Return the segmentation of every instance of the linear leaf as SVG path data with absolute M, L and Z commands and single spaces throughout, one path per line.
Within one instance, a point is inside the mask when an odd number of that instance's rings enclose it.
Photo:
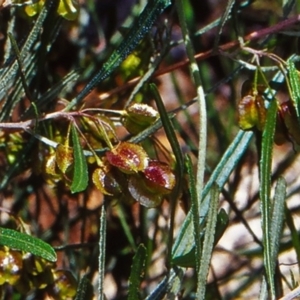
M 214 45 L 214 49 L 218 49 L 217 48 L 219 45 L 221 35 L 226 22 L 231 18 L 232 10 L 237 1 L 233 0 L 228 0 L 226 7 L 226 8 L 220 19 L 218 27 L 218 32 L 215 39 Z
M 98 285 L 98 290 L 99 300 L 103 300 L 106 299 L 104 293 L 104 286 L 105 268 L 106 248 L 106 232 L 107 234 L 106 228 L 107 224 L 106 215 L 106 210 L 105 203 L 104 203 L 101 208 L 100 218 L 99 237 L 99 246 L 98 267 L 99 274 Z
M 72 125 L 71 129 L 72 135 L 72 139 L 74 151 L 74 173 L 72 182 L 71 187 L 71 192 L 73 193 L 80 192 L 86 189 L 88 184 L 88 174 L 86 158 L 85 158 L 81 144 L 75 127 Z
M 21 50 L 20 59 L 23 63 L 24 69 L 26 76 L 27 81 L 32 78 L 35 72 L 32 72 L 32 68 L 36 68 L 36 63 L 37 55 L 38 51 L 32 51 L 34 46 L 41 46 L 38 38 L 44 28 L 44 24 L 45 20 L 51 12 L 55 12 L 55 1 L 46 1 L 40 13 Z M 12 109 L 22 98 L 21 96 L 11 98 L 10 94 L 14 94 L 15 92 L 10 93 L 8 92 L 14 84 L 14 90 L 20 81 L 20 77 L 18 75 L 18 63 L 15 58 L 10 65 L 10 58 L 6 63 L 10 66 L 0 70 L 0 95 L 1 103 L 0 120 L 2 121 L 8 118 Z M 11 58 L 11 52 L 6 56 Z M 9 49 L 11 50 L 11 46 Z
M 76 295 L 75 300 L 83 300 L 90 299 L 91 296 L 88 295 L 91 293 L 92 287 L 87 276 L 88 275 L 84 275 L 80 280 L 76 293 Z
M 27 234 L 19 232 L 15 230 L 0 227 L 0 244 L 4 246 L 33 254 L 34 255 L 39 256 L 49 261 L 54 262 L 57 260 L 56 253 L 54 249 L 50 245 L 39 239 Z
M 131 272 L 129 280 L 129 288 L 128 299 L 131 300 L 139 300 L 140 298 L 139 292 L 140 288 L 141 281 L 144 275 L 147 256 L 147 251 L 144 245 L 140 244 L 135 255 L 133 259 L 133 262 L 131 268 Z
M 195 259 L 196 271 L 198 275 L 200 271 L 200 265 L 201 245 L 201 237 L 200 239 L 201 230 L 199 220 L 200 220 L 199 209 L 200 211 L 198 200 L 196 185 L 196 181 L 193 172 L 193 168 L 190 156 L 186 156 L 186 166 L 188 175 L 189 189 L 191 200 L 192 205 L 191 205 L 193 224 L 194 232 L 195 246 L 194 257 Z
M 168 274 L 156 287 L 146 299 L 147 300 L 153 300 L 170 299 L 174 299 L 172 298 L 164 298 L 165 295 L 171 291 L 174 291 L 174 288 L 178 287 L 181 288 L 180 282 L 182 281 L 184 274 L 184 270 L 181 268 L 176 267 L 172 268 Z M 175 292 L 176 293 L 172 293 L 174 298 L 174 294 L 179 294 Z
M 289 0 L 285 1 L 282 1 L 283 9 L 283 17 L 285 18 L 289 17 L 288 16 L 291 12 L 295 6 L 296 0 Z
M 300 79 L 299 72 L 298 72 L 292 59 L 289 59 L 288 62 L 288 69 L 290 82 L 291 90 L 291 97 L 296 109 L 298 120 L 300 120 Z
M 176 160 L 176 170 L 175 168 L 176 176 L 176 184 L 174 188 L 170 197 L 171 201 L 170 224 L 170 232 L 168 240 L 168 256 L 169 254 L 168 261 L 170 262 L 172 258 L 171 256 L 172 252 L 173 240 L 173 235 L 175 214 L 176 202 L 179 197 L 181 190 L 183 180 L 184 166 L 184 161 L 181 149 L 177 138 L 175 132 L 173 125 L 166 110 L 157 88 L 155 84 L 150 84 L 150 89 L 154 96 L 155 101 L 159 112 L 161 121 L 167 137 L 170 144 Z
M 44 22 L 50 9 L 53 4 L 49 0 L 47 3 L 42 9 L 35 23 L 35 24 L 27 38 L 21 51 L 21 59 L 24 60 L 30 51 L 34 44 L 36 42 L 39 35 L 43 26 L 43 22 Z M 0 98 L 2 98 L 4 93 L 11 87 L 11 84 L 17 73 L 18 67 L 18 63 L 15 59 L 13 63 L 12 63 L 8 69 L 5 69 L 1 70 L 0 94 Z
M 286 190 L 287 185 L 285 180 L 282 176 L 278 180 L 275 190 L 274 201 L 274 205 L 272 214 L 271 235 L 272 260 L 275 261 L 276 259 L 279 248 L 279 242 L 282 230 L 282 228 L 284 217 L 284 206 L 285 202 Z
M 211 196 L 210 206 L 208 214 L 207 222 L 205 232 L 203 244 L 200 267 L 200 271 L 198 275 L 197 286 L 197 292 L 196 299 L 204 299 L 205 297 L 206 285 L 207 277 L 210 265 L 210 261 L 212 256 L 213 246 L 215 237 L 217 218 L 219 191 L 218 187 L 215 185 L 212 187 L 210 192 Z
M 135 48 L 144 36 L 151 28 L 154 22 L 164 9 L 171 4 L 171 0 L 157 0 L 153 1 L 149 1 L 137 20 L 133 25 L 128 33 L 126 37 L 119 46 L 112 54 L 110 57 L 100 70 L 78 95 L 73 99 L 66 108 L 66 110 L 69 110 L 76 105 L 94 88 L 101 82 L 108 77 Z
M 262 148 L 260 164 L 260 194 L 261 204 L 262 226 L 263 233 L 264 255 L 264 262 L 266 270 L 267 277 L 267 281 L 270 286 L 272 297 L 275 297 L 275 289 L 273 277 L 274 267 L 275 269 L 274 261 L 272 260 L 271 237 L 271 202 L 270 198 L 271 180 L 271 169 L 273 146 L 273 142 L 274 138 L 276 121 L 277 105 L 277 101 L 271 101 L 268 110 L 267 114 L 267 118 L 262 138 Z
M 210 202 L 210 196 L 209 192 L 213 184 L 215 183 L 221 188 L 223 187 L 232 171 L 235 167 L 243 154 L 247 148 L 250 141 L 253 135 L 253 132 L 248 132 L 240 131 L 235 138 L 225 153 L 211 176 L 204 189 L 202 195 L 201 212 L 201 216 L 200 223 L 204 222 L 203 221 L 203 216 L 206 216 L 209 208 Z M 194 245 L 193 231 L 192 224 L 192 215 L 190 211 L 182 226 L 173 248 L 172 256 L 173 260 L 178 257 L 190 252 Z
M 172 264 L 175 265 L 182 267 L 191 267 L 195 268 L 196 266 L 196 251 L 195 249 L 196 245 L 194 245 L 192 249 L 187 253 L 181 256 L 176 257 L 172 260 Z M 229 217 L 225 210 L 224 209 L 220 209 L 217 218 L 216 231 L 215 235 L 214 244 L 215 246 L 223 235 L 228 225 L 229 221 Z M 203 236 L 203 231 L 201 231 L 200 235 Z M 202 229 L 201 226 L 200 229 Z

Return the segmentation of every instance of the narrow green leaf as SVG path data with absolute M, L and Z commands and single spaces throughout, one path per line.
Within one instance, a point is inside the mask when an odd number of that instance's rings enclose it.
M 289 17 L 288 16 L 295 7 L 296 0 L 284 0 L 286 1 L 282 1 L 283 9 L 282 7 L 283 11 L 283 17 L 285 18 Z
M 193 248 L 187 253 L 181 256 L 176 257 L 172 259 L 172 264 L 175 265 L 182 267 L 191 267 L 195 268 L 196 266 L 196 255 L 195 246 L 193 246 Z M 229 218 L 228 215 L 224 209 L 221 209 L 218 214 L 217 219 L 216 230 L 214 242 L 214 245 L 216 245 L 222 236 L 225 231 L 227 227 L 229 222 Z M 200 235 L 203 236 L 203 232 L 201 231 Z
M 21 97 L 16 97 L 14 103 L 10 103 L 6 106 L 8 98 L 6 97 L 13 84 L 15 88 L 18 78 L 18 63 L 16 59 L 15 59 L 12 64 L 8 64 L 9 66 L 8 68 L 4 68 L 0 70 L 0 74 L 1 78 L 0 83 L 0 99 L 5 99 L 0 101 L 1 102 L 0 121 L 5 120 L 10 114 L 11 109 L 23 98 Z M 46 18 L 50 11 L 52 11 L 54 6 L 54 1 L 46 1 L 40 13 L 21 50 L 20 57 L 24 63 L 24 67 L 27 69 L 32 62 L 36 57 L 38 51 L 31 51 L 34 45 L 35 45 L 43 27 Z M 7 53 L 7 57 L 11 58 L 11 53 Z M 30 57 L 30 59 L 27 58 Z
M 184 171 L 184 161 L 181 149 L 177 138 L 175 132 L 173 125 L 166 110 L 162 100 L 155 84 L 150 84 L 150 88 L 152 93 L 153 93 L 156 104 L 159 112 L 162 124 L 169 142 L 170 142 L 171 147 L 173 152 L 176 159 L 177 179 L 177 191 L 179 192 L 181 189 L 182 179 Z
M 8 36 L 10 40 L 11 44 L 16 56 L 16 61 L 17 59 L 20 75 L 22 84 L 26 95 L 30 101 L 31 102 L 33 101 L 28 85 L 26 81 L 26 77 L 24 73 L 24 66 L 19 49 L 16 41 L 11 33 L 8 33 Z
M 179 293 L 173 290 L 177 287 L 178 291 L 183 288 L 181 284 L 180 284 L 183 278 L 184 274 L 183 268 L 173 267 L 168 274 L 156 287 L 146 299 L 147 300 L 154 300 L 169 299 L 173 299 L 175 295 Z M 169 298 L 165 297 L 170 291 L 173 291 L 173 295 Z
M 187 252 L 181 255 L 182 256 L 177 256 L 172 259 L 172 265 L 175 265 L 181 267 L 190 268 L 188 267 L 195 268 L 196 268 L 196 261 L 195 246 L 192 246 L 192 247 L 189 252 Z
M 229 223 L 229 217 L 226 211 L 222 208 L 221 208 L 218 214 L 217 221 L 215 237 L 214 245 L 216 245 L 219 240 L 220 240 L 224 233 Z
M 292 59 L 289 59 L 288 62 L 288 71 L 290 83 L 291 91 L 291 97 L 296 109 L 298 120 L 300 120 L 300 77 L 299 72 L 298 72 Z
M 198 143 L 198 155 L 197 168 L 196 179 L 197 183 L 196 186 L 198 199 L 197 200 L 199 208 L 202 197 L 202 195 L 204 184 L 204 178 L 206 158 L 207 140 L 207 115 L 206 100 L 204 92 L 202 80 L 199 68 L 197 62 L 195 58 L 195 52 L 191 38 L 189 32 L 187 25 L 187 20 L 186 16 L 184 12 L 184 0 L 176 0 L 175 3 L 183 37 L 184 42 L 187 54 L 189 61 L 190 71 L 191 75 L 194 80 L 197 93 L 197 100 L 199 108 L 199 117 L 200 121 L 198 133 L 199 142 Z M 199 215 L 201 214 L 199 210 Z
M 199 219 L 200 221 L 199 209 L 200 211 L 198 200 L 196 185 L 196 181 L 193 172 L 193 168 L 191 160 L 189 156 L 186 156 L 186 167 L 188 175 L 189 188 L 191 200 L 191 207 L 193 223 L 194 232 L 195 246 L 195 261 L 196 271 L 198 275 L 200 272 L 200 265 L 201 245 L 201 240 L 200 236 L 201 232 L 200 224 Z
M 24 60 L 32 48 L 38 37 L 41 31 L 41 29 L 49 11 L 50 7 L 54 3 L 50 3 L 48 0 L 47 5 L 44 6 L 37 19 L 34 26 L 30 32 L 30 33 L 27 38 L 21 51 L 21 59 Z M 3 97 L 2 93 L 4 94 L 10 87 L 10 82 L 12 82 L 15 77 L 17 73 L 18 67 L 18 62 L 15 60 L 10 66 L 8 69 L 3 69 L 0 74 L 5 76 L 1 76 L 0 89 L 0 95 L 1 99 Z M 10 52 L 9 57 L 12 56 Z
M 128 299 L 131 300 L 138 300 L 140 299 L 140 295 L 139 293 L 141 281 L 143 279 L 145 271 L 145 267 L 147 256 L 147 251 L 144 245 L 140 244 L 135 255 L 133 259 L 133 262 L 131 268 L 131 273 L 129 279 L 129 286 Z
M 218 27 L 218 32 L 215 39 L 214 45 L 214 49 L 217 49 L 219 45 L 221 35 L 226 22 L 231 18 L 231 16 L 232 10 L 237 1 L 233 0 L 228 0 L 226 7 L 222 16 L 220 19 Z
M 280 239 L 282 231 L 282 227 L 284 218 L 284 207 L 285 203 L 286 189 L 287 185 L 285 180 L 282 176 L 278 180 L 275 190 L 274 201 L 272 216 L 271 231 L 271 242 L 272 256 L 272 260 L 275 261 L 277 257 L 278 252 L 280 243 Z
M 219 196 L 219 190 L 217 186 L 213 185 L 210 192 L 211 196 L 210 206 L 208 214 L 207 222 L 205 232 L 202 252 L 201 259 L 200 267 L 200 271 L 198 275 L 197 286 L 197 290 L 196 299 L 205 299 L 206 284 L 208 272 L 209 270 L 213 247 L 215 236 L 216 227 L 217 219 L 218 204 Z
M 161 121 L 167 137 L 170 144 L 176 160 L 176 184 L 174 188 L 170 197 L 171 202 L 170 223 L 170 232 L 168 242 L 168 262 L 171 262 L 172 257 L 171 252 L 172 252 L 173 240 L 174 221 L 175 215 L 176 202 L 181 192 L 183 179 L 184 169 L 184 162 L 183 157 L 179 143 L 177 138 L 175 132 L 173 125 L 166 110 L 162 100 L 155 84 L 150 84 L 150 89 L 154 96 L 155 101 L 160 115 Z
M 90 299 L 93 297 L 89 294 L 92 294 L 92 287 L 89 281 L 89 280 L 85 274 L 80 280 L 76 293 L 76 295 L 75 300 L 83 300 Z
M 71 83 L 74 84 L 79 77 L 80 75 L 79 70 L 72 70 L 67 74 L 58 82 L 53 85 L 42 95 L 35 100 L 36 105 L 38 106 L 39 110 L 43 109 L 45 105 L 47 105 L 56 99 L 57 99 L 58 95 L 62 92 L 64 88 L 68 87 Z M 30 117 L 35 116 L 34 110 L 32 106 L 30 106 L 24 113 L 22 117 L 24 119 L 29 119 Z
M 74 151 L 74 173 L 72 182 L 71 187 L 71 192 L 74 193 L 83 191 L 87 188 L 88 182 L 88 172 L 86 159 L 84 155 L 82 147 L 80 143 L 78 134 L 75 127 L 72 125 L 71 129 L 72 135 L 72 139 Z
M 284 216 L 284 209 L 286 190 L 286 183 L 284 178 L 280 177 L 277 183 L 275 191 L 274 201 L 274 205 L 272 213 L 271 234 L 271 260 L 275 262 L 276 261 L 280 243 L 280 237 L 282 232 L 282 228 Z M 263 276 L 262 281 L 260 288 L 260 300 L 268 299 L 268 287 L 267 283 L 266 276 Z M 275 271 L 272 269 L 272 273 Z M 275 263 L 274 266 L 275 268 Z
M 268 298 L 268 287 L 266 277 L 264 274 L 262 277 L 262 279 L 260 287 L 260 291 L 259 300 L 267 300 Z
M 116 210 L 122 227 L 125 234 L 130 245 L 134 251 L 137 251 L 137 249 L 134 238 L 133 233 L 130 226 L 129 225 L 127 220 L 127 216 L 123 208 L 122 203 L 116 203 Z
M 30 253 L 34 255 L 39 256 L 47 260 L 55 263 L 57 259 L 55 250 L 48 244 L 39 239 L 27 234 L 19 232 L 15 230 L 0 227 L 0 244 L 7 247 L 26 252 Z
M 266 270 L 267 277 L 267 281 L 270 287 L 272 297 L 275 297 L 275 289 L 273 277 L 273 272 L 275 267 L 274 262 L 272 259 L 271 238 L 271 227 L 272 223 L 271 218 L 271 211 L 272 207 L 270 198 L 271 180 L 271 168 L 273 148 L 273 142 L 274 138 L 276 121 L 277 105 L 277 101 L 271 101 L 268 109 L 266 122 L 262 138 L 262 148 L 260 164 L 260 194 L 261 204 L 262 226 L 263 233 L 264 255 L 264 262 Z
M 112 54 L 108 60 L 103 66 L 100 70 L 93 78 L 89 83 L 68 105 L 65 110 L 69 110 L 76 105 L 94 88 L 101 82 L 108 77 L 135 48 L 144 36 L 151 28 L 154 22 L 164 9 L 171 4 L 171 0 L 156 0 L 152 1 L 149 1 L 137 20 L 132 26 L 126 37 L 119 46 Z
M 98 290 L 99 300 L 103 300 L 106 299 L 104 293 L 104 288 L 105 268 L 106 248 L 106 227 L 107 223 L 106 216 L 106 212 L 105 201 L 101 208 L 100 218 L 99 235 L 99 248 L 98 265 L 99 279 L 98 286 Z
M 210 196 L 209 192 L 213 184 L 215 183 L 221 188 L 223 187 L 231 173 L 244 153 L 247 148 L 250 141 L 254 133 L 250 132 L 239 131 L 239 132 L 225 153 L 211 176 L 204 189 L 202 194 L 202 198 L 200 218 L 200 223 L 203 223 L 204 218 L 207 214 L 210 204 Z M 173 247 L 173 253 L 172 257 L 174 261 L 174 259 L 183 255 L 191 251 L 194 245 L 193 231 L 192 224 L 192 215 L 190 211 L 182 226 L 178 236 Z

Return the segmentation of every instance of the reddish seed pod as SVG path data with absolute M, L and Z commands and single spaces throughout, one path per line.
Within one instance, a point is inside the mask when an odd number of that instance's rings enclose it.
M 258 95 L 255 97 L 251 95 L 247 95 L 241 99 L 238 106 L 239 117 L 238 124 L 239 122 L 239 127 L 243 130 L 248 130 L 254 128 L 252 127 L 257 127 L 258 130 L 263 130 L 266 118 L 266 109 L 264 105 L 264 100 L 262 96 Z
M 172 171 L 168 165 L 159 161 L 153 160 L 151 160 L 146 168 L 143 172 L 145 176 L 146 182 L 149 188 L 150 189 L 158 193 L 164 194 L 168 194 L 171 192 L 175 185 L 176 181 L 174 173 Z
M 175 175 L 167 164 L 154 160 L 150 160 L 148 165 L 142 173 L 144 174 L 131 175 L 128 181 L 128 189 L 133 199 L 138 202 L 142 205 L 148 208 L 156 207 L 160 204 L 162 200 L 165 195 L 170 193 L 174 187 L 176 182 Z
M 128 190 L 133 199 L 138 202 L 142 205 L 148 208 L 153 208 L 159 206 L 163 198 L 163 195 L 157 192 L 153 192 L 153 191 L 149 189 L 144 179 L 141 175 L 131 175 L 128 181 Z
M 111 150 L 106 152 L 106 157 L 108 161 L 111 165 L 116 167 L 123 172 L 127 174 L 131 174 L 136 173 L 145 169 L 148 164 L 148 156 L 144 149 L 139 145 L 127 142 L 121 142 L 120 144 Z

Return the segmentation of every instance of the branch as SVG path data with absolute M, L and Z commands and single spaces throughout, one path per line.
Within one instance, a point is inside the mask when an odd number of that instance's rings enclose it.
M 275 25 L 253 32 L 245 36 L 243 39 L 246 42 L 254 41 L 268 35 L 276 33 L 289 27 L 299 22 L 300 22 L 300 14 L 299 14 L 289 19 L 284 20 Z M 200 61 L 210 57 L 218 55 L 220 52 L 227 51 L 233 48 L 240 46 L 240 40 L 229 42 L 219 46 L 218 51 L 215 51 L 214 48 L 204 52 L 199 53 L 195 55 L 195 60 Z M 139 81 L 141 77 L 136 77 L 131 80 L 125 84 L 110 91 L 102 94 L 99 97 L 100 101 L 105 100 L 116 94 L 117 94 L 135 85 Z M 186 66 L 189 64 L 189 60 L 187 58 L 186 60 L 176 63 L 155 72 L 153 76 L 155 78 L 178 69 Z

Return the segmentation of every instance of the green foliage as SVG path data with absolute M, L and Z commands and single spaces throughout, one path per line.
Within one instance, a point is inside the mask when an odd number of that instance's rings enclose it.
M 5 246 L 25 252 L 28 252 L 52 262 L 55 262 L 57 259 L 56 253 L 53 248 L 46 243 L 41 240 L 34 237 L 30 235 L 6 228 L 0 228 L 0 244 Z
M 0 118 L 0 198 L 1 202 L 0 253 L 0 298 L 109 299 L 174 299 L 180 295 L 184 299 L 233 299 L 253 296 L 250 290 L 260 284 L 260 299 L 279 299 L 285 295 L 291 299 L 298 294 L 295 284 L 300 276 L 300 255 L 299 232 L 294 215 L 300 204 L 292 202 L 299 192 L 296 154 L 300 145 L 300 92 L 299 59 L 297 52 L 299 13 L 296 1 L 261 1 L 231 1 L 216 3 L 217 11 L 224 11 L 220 17 L 203 27 L 192 1 L 175 0 L 173 4 L 168 0 L 139 1 L 128 10 L 128 18 L 117 31 L 105 26 L 107 11 L 101 16 L 102 3 L 87 0 L 85 5 L 75 0 L 47 0 L 43 1 L 6 1 L 1 3 L 1 19 Z M 282 266 L 287 251 L 296 252 L 295 266 L 286 272 Z M 254 219 L 260 224 L 261 236 L 251 227 Z M 223 271 L 215 267 L 214 261 L 222 257 Z M 202 1 L 208 12 L 212 2 Z M 12 229 L 21 224 L 22 231 Z M 216 34 L 211 41 L 212 28 Z M 244 237 L 238 233 L 245 229 Z M 228 236 L 233 229 L 236 234 Z
M 87 188 L 88 182 L 88 173 L 86 159 L 83 152 L 79 139 L 78 134 L 74 126 L 73 125 L 71 130 L 72 134 L 72 139 L 74 151 L 74 173 L 71 188 L 71 192 L 74 193 L 83 191 Z
M 147 255 L 146 248 L 141 243 L 137 249 L 137 251 L 133 259 L 129 281 L 129 286 L 128 299 L 132 300 L 136 300 L 140 298 L 139 293 L 140 289 L 140 285 L 145 273 L 146 253 Z
M 267 279 L 270 286 L 272 297 L 275 297 L 275 288 L 273 278 L 273 274 L 275 267 L 275 263 L 272 259 L 271 248 L 271 212 L 273 204 L 272 205 L 270 197 L 271 179 L 271 169 L 273 148 L 273 144 L 275 131 L 276 117 L 277 103 L 274 101 L 272 101 L 269 107 L 265 127 L 263 133 L 262 143 L 262 147 L 260 165 L 260 178 L 261 182 L 260 189 L 261 207 L 262 221 L 262 225 L 264 240 L 264 259 L 266 267 Z

